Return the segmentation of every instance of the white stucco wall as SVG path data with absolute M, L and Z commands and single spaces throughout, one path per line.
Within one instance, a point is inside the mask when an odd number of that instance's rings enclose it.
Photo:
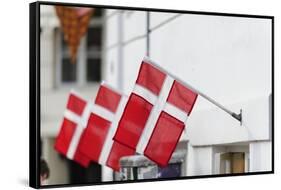
M 261 141 L 259 142 L 254 142 L 250 143 L 250 170 L 251 172 L 270 171 L 272 168 L 272 145 L 271 141 Z
M 198 147 L 194 147 L 190 145 L 188 146 L 187 159 L 187 176 L 209 175 L 211 175 L 213 171 L 213 148 L 210 146 Z
M 244 18 L 201 15 L 184 15 L 177 18 L 165 26 L 151 33 L 151 58 L 163 65 L 169 71 L 220 102 L 230 103 L 241 101 L 260 96 L 269 96 L 271 89 L 271 21 L 267 19 Z M 150 17 L 162 17 L 159 13 L 153 13 Z
M 119 11 L 115 10 L 107 10 L 105 13 L 104 34 L 103 54 L 102 52 L 104 68 L 103 72 L 104 80 L 108 82 L 113 86 L 117 88 L 118 86 L 118 79 L 120 71 L 120 53 L 119 55 L 120 47 L 120 41 L 119 36 L 121 35 L 119 29 L 120 29 L 119 22 L 119 17 L 121 13 Z
M 271 119 L 270 110 L 271 109 L 270 102 L 270 97 L 262 97 L 258 98 L 255 98 L 240 102 L 227 106 L 232 110 L 236 111 L 238 114 L 241 107 L 242 111 L 242 126 L 238 121 L 234 119 L 219 108 L 215 106 L 203 98 L 199 98 L 196 104 L 199 106 L 195 106 L 192 114 L 187 122 L 187 139 L 189 139 L 191 144 L 196 146 L 201 145 L 213 145 L 218 144 L 240 142 L 262 140 L 269 140 L 271 137 L 271 127 L 270 123 Z M 199 105 L 209 106 L 209 108 L 203 108 Z

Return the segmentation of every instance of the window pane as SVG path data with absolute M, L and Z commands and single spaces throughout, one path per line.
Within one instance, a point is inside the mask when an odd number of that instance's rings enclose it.
M 61 46 L 62 50 L 61 48 L 62 52 L 62 57 L 65 58 L 69 58 L 70 56 L 70 50 L 68 45 L 64 38 L 64 36 L 62 32 L 61 34 Z
M 91 27 L 88 29 L 87 42 L 87 46 L 92 48 L 93 47 L 97 48 L 97 50 L 100 50 L 101 47 L 102 29 L 101 27 Z
M 94 12 L 93 17 L 97 17 L 95 18 L 100 17 L 101 17 L 103 13 L 104 9 L 100 8 L 95 8 Z
M 167 166 L 163 168 L 159 167 L 158 172 L 158 178 L 163 178 L 176 177 L 180 177 L 181 175 L 181 163 L 177 163 L 173 164 L 170 164 Z
M 87 81 L 92 82 L 99 82 L 101 79 L 101 60 L 99 59 L 88 59 L 87 62 Z
M 70 58 L 63 58 L 62 65 L 62 81 L 65 82 L 72 82 L 76 81 L 76 71 L 77 63 L 71 63 L 71 62 Z

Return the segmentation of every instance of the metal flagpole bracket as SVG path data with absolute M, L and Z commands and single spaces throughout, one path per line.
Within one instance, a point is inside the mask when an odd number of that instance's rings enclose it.
M 239 121 L 240 121 L 240 126 L 242 126 L 242 109 L 240 109 L 240 113 L 238 114 L 234 113 L 234 112 L 231 114 L 232 116 L 233 117 Z

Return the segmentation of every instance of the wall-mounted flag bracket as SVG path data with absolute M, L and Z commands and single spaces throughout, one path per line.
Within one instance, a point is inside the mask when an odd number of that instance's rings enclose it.
M 242 126 L 242 109 L 240 109 L 240 113 L 239 114 L 233 113 L 232 112 L 232 117 L 233 117 L 239 121 L 240 121 L 240 126 Z
M 240 113 L 238 114 L 234 112 L 231 111 L 216 101 L 205 94 L 201 92 L 196 89 L 195 89 L 191 86 L 183 81 L 182 81 L 185 85 L 190 87 L 191 88 L 200 95 L 215 105 L 223 110 L 234 118 L 240 122 L 240 126 L 242 126 L 242 109 L 240 109 Z

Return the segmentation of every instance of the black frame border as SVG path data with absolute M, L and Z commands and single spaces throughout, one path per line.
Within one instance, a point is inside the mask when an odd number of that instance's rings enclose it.
M 40 121 L 41 117 L 40 106 L 40 3 L 36 2 L 29 4 L 29 46 L 30 50 L 29 55 L 30 62 L 29 69 L 30 73 L 29 80 L 29 137 L 29 186 L 36 188 L 40 188 L 40 153 L 41 149 L 40 144 Z
M 244 176 L 266 174 L 274 174 L 275 168 L 274 157 L 275 159 L 274 136 L 275 136 L 274 131 L 274 82 L 274 16 L 230 13 L 211 12 L 201 11 L 177 10 L 142 7 L 128 7 L 124 6 L 102 5 L 71 3 L 58 2 L 39 1 L 29 4 L 29 55 L 30 63 L 29 68 L 30 72 L 29 81 L 30 88 L 29 89 L 29 130 L 29 186 L 35 188 L 42 188 L 71 187 L 84 186 L 97 185 L 120 184 L 146 182 L 152 182 L 193 179 L 210 178 L 223 177 Z M 40 144 L 40 123 L 41 119 L 40 96 L 41 96 L 40 89 L 40 5 L 54 5 L 84 7 L 102 8 L 123 10 L 146 11 L 174 13 L 190 14 L 203 15 L 216 16 L 239 17 L 250 18 L 271 19 L 271 39 L 272 79 L 272 119 L 272 137 L 272 171 L 266 171 L 252 172 L 237 174 L 221 174 L 209 175 L 187 176 L 176 178 L 147 179 L 141 180 L 119 181 L 102 182 L 94 183 L 70 184 L 46 185 L 40 186 L 40 153 L 41 149 Z

